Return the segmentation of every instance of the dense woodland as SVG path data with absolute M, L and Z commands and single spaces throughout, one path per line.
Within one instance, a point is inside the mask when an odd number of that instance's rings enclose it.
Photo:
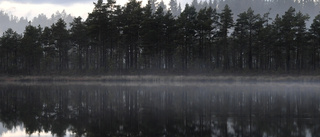
M 171 0 L 169 7 L 156 5 L 154 0 L 143 6 L 139 1 L 131 0 L 124 6 L 116 5 L 114 0 L 109 0 L 105 2 L 98 0 L 95 7 L 86 20 L 79 17 L 74 19 L 69 28 L 65 20 L 60 19 L 49 27 L 33 26 L 30 21 L 22 35 L 11 29 L 6 30 L 0 40 L 0 73 L 5 74 L 38 74 L 97 73 L 116 73 L 120 74 L 133 73 L 154 73 L 163 72 L 167 73 L 186 72 L 196 72 L 203 73 L 224 71 L 229 72 L 233 71 L 242 72 L 256 71 L 277 72 L 302 72 L 319 70 L 320 60 L 320 14 L 313 17 L 310 27 L 306 27 L 306 23 L 311 17 L 299 11 L 300 7 L 290 7 L 272 19 L 269 11 L 262 14 L 256 13 L 253 8 L 249 8 L 235 16 L 232 7 L 227 4 L 220 6 L 225 2 L 209 1 L 208 6 L 198 6 L 204 3 L 187 5 L 182 10 L 175 0 Z M 313 3 L 313 10 L 317 9 L 317 1 L 305 1 L 294 2 L 307 7 L 308 2 Z M 275 3 L 288 5 L 289 0 L 277 1 L 259 1 L 265 4 Z

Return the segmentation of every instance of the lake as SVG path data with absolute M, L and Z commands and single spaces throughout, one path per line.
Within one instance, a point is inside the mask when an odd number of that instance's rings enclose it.
M 98 137 L 115 136 L 143 136 L 147 137 L 156 136 L 166 137 L 181 136 L 223 137 L 230 136 L 246 137 L 250 136 L 259 137 L 270 136 L 281 137 L 285 136 L 302 137 L 320 136 L 320 83 L 277 82 L 194 82 L 108 82 L 14 82 L 0 84 L 0 136 L 4 137 L 11 136 L 42 136 L 65 136 L 69 137 L 78 136 Z

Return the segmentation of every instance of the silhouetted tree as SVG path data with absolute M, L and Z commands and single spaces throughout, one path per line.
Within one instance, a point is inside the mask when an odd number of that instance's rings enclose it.
M 229 39 L 228 41 L 229 30 L 232 26 L 233 28 L 233 18 L 232 16 L 233 14 L 231 10 L 228 5 L 226 5 L 220 14 L 220 20 L 219 37 L 220 41 L 217 48 L 216 59 L 217 64 L 217 68 L 220 68 L 221 66 L 220 62 L 223 61 L 223 69 L 230 69 L 230 51 L 229 53 L 230 48 Z M 222 55 L 221 57 L 221 53 L 222 51 Z
M 71 17 L 64 11 L 55 13 L 49 18 L 41 14 L 30 22 L 21 36 L 11 29 L 4 33 L 0 42 L 0 65 L 2 73 L 20 72 L 24 74 L 35 74 L 39 72 L 48 73 L 58 73 L 67 72 L 71 69 L 76 69 L 80 72 L 97 73 L 131 73 L 135 74 L 144 70 L 159 72 L 212 72 L 216 70 L 236 71 L 251 70 L 257 71 L 264 70 L 273 71 L 302 72 L 312 69 L 316 70 L 319 66 L 320 57 L 317 24 L 318 16 L 314 19 L 311 29 L 307 29 L 308 14 L 301 12 L 296 12 L 296 8 L 301 9 L 315 6 L 309 1 L 267 1 L 261 0 L 255 1 L 249 0 L 237 1 L 227 0 L 223 1 L 213 0 L 202 2 L 194 0 L 192 6 L 187 3 L 182 13 L 180 4 L 175 0 L 171 0 L 168 10 L 163 1 L 158 2 L 154 0 L 148 2 L 147 6 L 142 6 L 140 1 L 131 0 L 124 6 L 116 5 L 114 0 L 98 0 L 85 22 L 79 17 L 74 19 L 70 24 L 66 23 Z M 23 23 L 28 22 L 25 18 L 10 17 L 5 12 L 0 12 L 0 18 L 4 21 L 0 24 L 9 26 L 18 22 Z M 271 19 L 275 11 L 266 7 L 274 7 L 277 2 L 281 8 L 291 4 L 294 5 L 285 12 L 280 9 L 275 19 Z M 47 22 L 43 26 L 35 27 L 31 25 Z M 260 14 L 264 9 L 269 9 L 268 13 Z M 47 26 L 51 21 L 55 21 L 51 26 Z M 249 9 L 248 5 L 256 5 Z M 240 13 L 236 17 L 232 13 Z M 301 3 L 306 4 L 301 7 Z M 262 8 L 257 11 L 257 7 Z
M 197 14 L 196 9 L 192 6 L 190 6 L 187 4 L 184 10 L 181 14 L 177 21 L 179 29 L 179 36 L 178 34 L 179 42 L 179 46 L 177 52 L 179 52 L 180 56 L 181 69 L 186 70 L 192 66 L 195 60 L 194 59 L 193 61 L 197 46 L 196 48 L 196 46 L 195 37 L 196 33 L 195 29 L 197 20 Z
M 40 70 L 42 57 L 43 53 L 42 54 L 43 51 L 41 43 L 41 38 L 42 28 L 37 28 L 31 25 L 28 25 L 25 30 L 23 37 L 21 41 L 22 42 L 21 49 L 23 54 L 24 68 L 28 75 L 34 72 L 39 72 Z
M 13 29 L 9 29 L 3 33 L 3 35 L 0 40 L 0 50 L 1 56 L 0 54 L 1 59 L 1 63 L 0 63 L 2 70 L 2 72 L 7 73 L 14 73 L 21 67 L 20 64 L 19 59 L 20 61 L 20 57 L 18 53 L 22 53 L 25 52 L 20 50 L 21 44 L 21 35 L 17 34 L 18 33 L 12 30 Z
M 71 47 L 70 45 L 69 34 L 69 33 L 66 27 L 66 23 L 61 19 L 59 19 L 58 22 L 57 22 L 51 26 L 52 32 L 53 44 L 54 44 L 58 54 L 59 59 L 58 60 L 58 70 L 61 71 L 68 69 L 69 69 L 69 53 L 68 53 Z
M 143 15 L 141 6 L 141 2 L 139 2 L 135 0 L 130 0 L 129 2 L 124 9 L 122 17 L 124 20 L 125 24 L 123 28 L 123 33 L 125 40 L 124 42 L 125 46 L 125 61 L 126 69 L 138 69 L 138 59 L 140 55 L 140 50 L 141 36 L 140 32 L 141 30 L 142 16 Z
M 319 56 L 320 40 L 320 14 L 318 15 L 313 19 L 313 23 L 312 23 L 310 28 L 311 38 L 312 43 L 311 43 L 310 47 L 311 53 L 311 58 L 310 56 L 311 60 L 312 68 L 314 71 L 318 66 L 319 68 L 319 58 L 320 60 Z
M 77 60 L 77 65 L 79 70 L 82 70 L 83 66 L 83 58 L 87 58 L 88 57 L 88 53 L 84 51 L 88 51 L 89 45 L 88 47 L 88 42 L 89 40 L 87 36 L 87 26 L 82 22 L 82 18 L 80 17 L 77 18 L 76 17 L 72 23 L 71 22 L 71 27 L 70 32 L 71 32 L 70 36 L 72 41 L 74 45 L 77 50 L 77 55 L 78 53 Z M 88 65 L 85 66 L 87 66 L 86 69 L 88 69 Z M 84 63 L 87 64 L 87 63 L 88 62 Z

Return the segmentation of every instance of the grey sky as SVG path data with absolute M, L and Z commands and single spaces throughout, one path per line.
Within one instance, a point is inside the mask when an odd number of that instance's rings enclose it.
M 89 2 L 93 2 L 93 0 L 11 0 L 12 2 L 23 3 L 41 4 L 47 3 L 48 4 L 54 4 L 63 5 L 77 3 Z
M 62 11 L 64 10 L 69 14 L 73 16 L 81 16 L 82 18 L 86 18 L 89 12 L 91 12 L 93 8 L 94 7 L 93 2 L 97 2 L 97 0 L 0 0 L 0 10 L 1 10 L 11 15 L 28 18 L 29 20 L 38 15 L 41 13 L 46 14 L 44 15 L 50 16 L 58 11 Z M 192 0 L 179 0 L 177 1 L 181 3 L 182 8 L 185 8 L 184 7 L 187 2 L 191 3 Z M 117 4 L 124 5 L 130 0 L 116 0 Z M 147 2 L 149 0 L 136 0 L 138 1 L 142 1 L 143 7 Z M 168 4 L 170 0 L 164 0 L 165 3 Z M 105 3 L 108 0 L 104 0 Z M 158 0 L 159 3 L 162 0 Z
M 24 3 L 39 4 L 50 4 L 65 5 L 77 3 L 85 3 L 92 2 L 90 3 L 97 2 L 97 0 L 8 0 L 8 1 L 20 3 Z M 193 0 L 178 0 L 178 2 L 179 2 L 184 6 L 186 2 L 192 3 L 190 2 Z M 117 2 L 122 4 L 127 2 L 130 0 L 116 0 Z M 164 3 L 168 3 L 171 0 L 163 0 L 166 2 Z M 144 2 L 147 2 L 147 0 L 142 0 Z M 158 0 L 159 3 L 162 0 Z M 140 0 L 138 0 L 138 1 L 142 1 Z M 103 0 L 106 1 L 108 0 Z

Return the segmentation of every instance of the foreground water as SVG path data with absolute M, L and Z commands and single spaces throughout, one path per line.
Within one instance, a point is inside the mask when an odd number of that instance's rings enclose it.
M 280 137 L 284 136 L 299 137 L 320 136 L 320 85 L 316 83 L 296 83 L 246 82 L 191 83 L 98 83 L 8 83 L 0 85 L 0 136 L 4 137 L 9 136 L 86 136 L 94 137 L 103 136 L 165 136 L 169 137 L 174 136 L 271 136 Z

